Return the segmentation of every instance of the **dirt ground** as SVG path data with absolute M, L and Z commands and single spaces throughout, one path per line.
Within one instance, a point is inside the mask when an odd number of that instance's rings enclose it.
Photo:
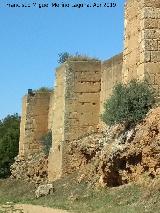
M 36 205 L 24 204 L 15 204 L 17 205 L 12 206 L 14 205 L 4 205 L 1 207 L 2 213 L 3 211 L 9 213 L 13 212 L 20 213 L 68 213 L 67 211 L 58 209 L 54 209 L 47 207 L 40 206 Z

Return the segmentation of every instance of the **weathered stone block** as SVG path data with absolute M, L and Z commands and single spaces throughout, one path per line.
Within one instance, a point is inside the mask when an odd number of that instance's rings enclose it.
M 160 62 L 160 51 L 152 51 L 151 54 L 151 61 L 154 62 Z
M 145 29 L 144 32 L 144 39 L 158 39 L 160 36 L 160 29 Z
M 147 18 L 149 19 L 145 19 L 144 24 L 144 28 L 147 29 L 154 29 L 158 28 L 158 23 L 157 19 Z
M 154 0 L 154 3 L 153 0 L 145 0 L 144 2 L 144 6 L 149 7 L 153 7 L 153 6 L 157 8 L 160 8 L 160 4 L 159 0 Z
M 149 73 L 156 74 L 160 74 L 160 63 L 146 63 L 144 68 L 146 73 L 148 73 L 151 74 Z
M 145 51 L 151 51 L 152 50 L 157 51 L 158 49 L 158 40 L 156 39 L 146 39 L 144 43 L 145 47 Z
M 145 7 L 144 10 L 144 16 L 145 20 L 146 18 L 159 19 L 160 17 L 160 8 L 156 8 L 155 9 L 154 4 L 152 4 L 152 7 Z

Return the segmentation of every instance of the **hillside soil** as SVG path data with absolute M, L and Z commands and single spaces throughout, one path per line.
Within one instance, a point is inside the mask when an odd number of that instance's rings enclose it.
M 99 185 L 103 187 L 114 187 L 138 181 L 143 181 L 144 175 L 153 179 L 160 176 L 160 107 L 157 108 L 150 110 L 145 119 L 134 127 L 126 130 L 123 125 L 117 125 L 110 127 L 105 127 L 105 129 L 98 132 L 94 132 L 79 139 L 72 142 L 68 147 L 68 155 L 70 159 L 68 163 L 71 172 L 78 170 L 80 179 L 81 180 L 84 178 L 88 179 L 88 183 L 95 186 Z

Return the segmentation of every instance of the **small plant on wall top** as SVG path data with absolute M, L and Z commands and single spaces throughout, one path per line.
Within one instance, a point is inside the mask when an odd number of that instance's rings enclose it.
M 58 57 L 58 63 L 61 64 L 69 60 L 74 61 L 87 61 L 89 60 L 95 61 L 99 60 L 95 57 L 92 57 L 88 56 L 85 54 L 81 54 L 77 52 L 73 55 L 67 52 L 61 52 L 63 53 L 59 53 L 58 55 L 59 59 Z
M 33 91 L 34 92 L 52 92 L 53 90 L 53 88 L 44 87 L 40 87 L 40 88 Z
M 120 123 L 125 125 L 127 129 L 128 128 L 129 128 L 135 125 L 135 124 L 143 119 L 147 113 L 152 107 L 155 102 L 155 93 L 154 91 L 149 85 L 146 81 L 142 82 L 134 80 L 131 81 L 131 82 L 127 84 L 123 84 L 121 83 L 117 84 L 113 90 L 112 96 L 105 102 L 104 107 L 104 112 L 102 116 L 102 120 L 109 126 Z

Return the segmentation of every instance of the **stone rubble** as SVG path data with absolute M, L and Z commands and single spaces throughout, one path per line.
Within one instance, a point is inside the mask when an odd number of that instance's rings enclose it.
M 36 189 L 35 194 L 36 198 L 38 198 L 42 196 L 45 196 L 51 193 L 52 191 L 53 193 L 54 187 L 53 189 L 53 184 L 44 184 L 46 185 L 42 185 L 38 186 L 37 191 Z
M 14 163 L 11 167 L 11 178 L 20 179 L 27 180 L 25 181 L 33 182 L 38 184 L 42 183 L 46 183 L 48 179 L 48 158 L 43 152 L 39 152 L 39 153 L 32 155 L 28 155 L 28 156 L 24 158 L 17 156 Z

